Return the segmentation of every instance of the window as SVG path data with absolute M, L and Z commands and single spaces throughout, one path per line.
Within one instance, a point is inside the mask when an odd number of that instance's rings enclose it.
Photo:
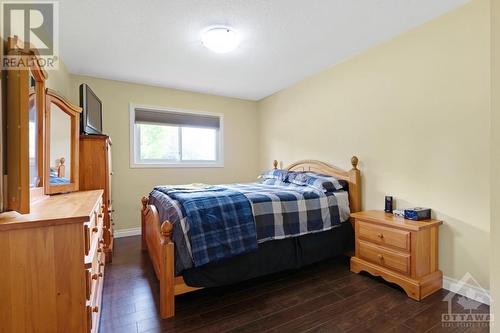
M 131 153 L 131 167 L 181 167 L 185 166 L 202 167 L 218 167 L 223 166 L 222 141 L 222 130 L 223 116 L 218 114 L 132 105 L 130 109 Z

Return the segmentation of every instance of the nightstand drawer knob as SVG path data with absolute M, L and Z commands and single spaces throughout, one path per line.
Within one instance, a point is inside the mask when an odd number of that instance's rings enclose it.
M 381 233 L 380 232 L 377 236 L 379 237 L 377 238 L 383 239 L 384 237 L 385 236 Z

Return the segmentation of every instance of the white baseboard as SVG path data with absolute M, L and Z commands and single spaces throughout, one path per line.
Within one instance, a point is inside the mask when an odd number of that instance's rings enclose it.
M 114 230 L 114 238 L 119 238 L 132 236 L 141 235 L 141 227 L 137 227 L 133 228 L 123 229 Z
M 472 285 L 468 283 L 465 283 L 459 280 L 445 276 L 443 276 L 443 289 L 445 289 L 460 295 L 468 297 L 476 301 L 490 305 L 491 299 L 490 291 L 482 288 L 473 278 L 472 280 L 477 285 Z

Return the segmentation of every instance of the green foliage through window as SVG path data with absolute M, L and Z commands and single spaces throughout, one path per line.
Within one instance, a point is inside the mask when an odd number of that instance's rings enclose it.
M 218 130 L 211 128 L 202 128 L 166 125 L 164 124 L 155 124 L 137 123 L 136 127 L 139 138 L 139 159 L 145 161 L 166 161 L 170 162 L 181 161 L 217 161 Z

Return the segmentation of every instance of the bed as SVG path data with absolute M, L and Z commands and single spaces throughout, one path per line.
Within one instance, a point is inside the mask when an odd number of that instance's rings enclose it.
M 203 191 L 229 191 L 245 195 L 251 205 L 252 220 L 247 224 L 242 223 L 237 232 L 253 227 L 257 230 L 245 234 L 238 234 L 235 238 L 241 240 L 240 245 L 230 249 L 240 252 L 228 253 L 228 246 L 209 253 L 197 251 L 197 243 L 194 239 L 195 231 L 191 230 L 191 243 L 186 238 L 184 217 L 171 214 L 172 210 L 168 210 L 169 200 L 177 194 L 176 189 L 157 187 L 151 192 L 150 196 L 142 198 L 141 222 L 142 232 L 142 249 L 148 252 L 160 285 L 160 314 L 162 318 L 172 317 L 175 313 L 175 296 L 196 290 L 200 288 L 225 285 L 284 270 L 296 268 L 344 253 L 352 246 L 353 236 L 352 227 L 349 221 L 349 212 L 361 211 L 361 177 L 356 156 L 351 159 L 352 169 L 345 171 L 321 161 L 307 160 L 296 162 L 284 169 L 290 171 L 308 171 L 335 177 L 345 183 L 345 190 L 321 195 L 321 209 L 301 208 L 299 213 L 293 213 L 291 219 L 297 222 L 289 227 L 276 228 L 276 222 L 269 228 L 269 214 L 262 213 L 269 209 L 261 197 L 297 196 L 297 202 L 294 206 L 306 207 L 305 202 L 316 202 L 313 192 L 304 193 L 294 187 L 277 189 L 266 184 L 235 184 L 221 188 L 204 189 Z M 257 239 L 246 242 L 246 237 L 253 232 Z M 210 192 L 200 192 L 202 196 L 213 194 Z M 238 210 L 246 209 L 243 204 Z M 277 170 L 277 160 L 273 166 Z M 265 205 L 259 211 L 259 205 Z M 317 221 L 328 221 L 321 224 Z M 277 203 L 283 207 L 288 205 Z

